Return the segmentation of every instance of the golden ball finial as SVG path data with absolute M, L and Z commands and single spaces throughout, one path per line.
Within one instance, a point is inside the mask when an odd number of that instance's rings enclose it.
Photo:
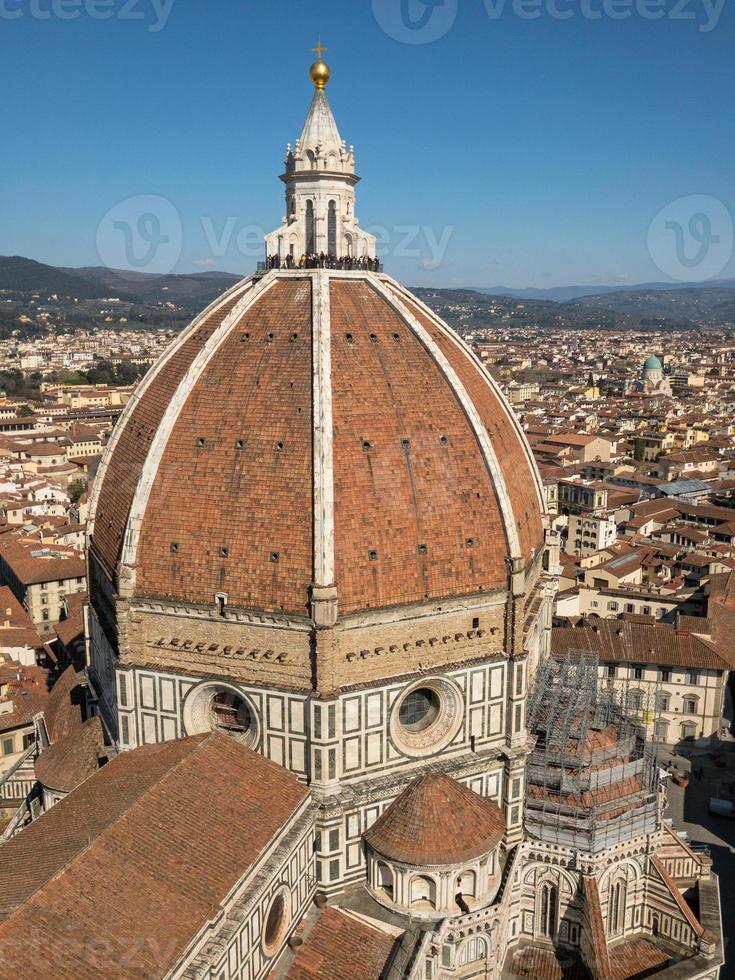
M 322 55 L 328 50 L 323 47 L 320 39 L 313 50 L 317 55 L 317 60 L 311 65 L 310 72 L 311 79 L 317 91 L 323 91 L 325 88 L 330 78 L 330 71 L 328 66 L 323 60 Z

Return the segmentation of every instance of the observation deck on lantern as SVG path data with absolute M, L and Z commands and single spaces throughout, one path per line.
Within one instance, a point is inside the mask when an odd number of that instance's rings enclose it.
M 276 268 L 279 272 L 290 271 L 300 271 L 314 269 L 327 269 L 347 271 L 383 273 L 384 269 L 383 263 L 379 259 L 366 257 L 361 258 L 349 257 L 339 258 L 324 256 L 305 258 L 303 265 L 300 260 L 291 260 L 278 258 L 257 262 L 256 274 L 262 275 Z

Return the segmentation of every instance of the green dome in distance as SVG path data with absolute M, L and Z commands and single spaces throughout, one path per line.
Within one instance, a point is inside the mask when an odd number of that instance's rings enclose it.
M 662 370 L 663 365 L 659 358 L 655 355 L 650 355 L 646 360 L 643 366 L 643 370 Z

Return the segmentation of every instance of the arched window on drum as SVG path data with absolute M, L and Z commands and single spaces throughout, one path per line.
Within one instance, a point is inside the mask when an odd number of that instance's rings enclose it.
M 337 255 L 337 227 L 336 202 L 332 200 L 328 206 L 328 254 L 333 255 Z
M 314 205 L 312 200 L 306 201 L 306 252 L 312 254 L 316 252 L 315 227 Z

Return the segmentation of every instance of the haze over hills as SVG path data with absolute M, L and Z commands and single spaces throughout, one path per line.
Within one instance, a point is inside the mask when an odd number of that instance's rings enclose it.
M 735 281 L 729 281 L 733 284 L 728 288 L 712 285 L 660 290 L 653 288 L 637 287 L 633 290 L 619 291 L 602 295 L 590 295 L 570 301 L 568 305 L 593 306 L 603 306 L 609 310 L 636 315 L 648 314 L 652 316 L 685 318 L 697 323 L 710 323 L 714 325 L 735 324 Z
M 520 289 L 502 286 L 490 287 L 466 287 L 477 292 L 495 295 L 507 295 L 521 298 L 564 302 L 584 297 L 597 298 L 610 293 L 627 292 L 637 292 L 668 291 L 695 288 L 708 289 L 712 288 L 735 289 L 735 279 L 722 279 L 698 283 L 693 282 L 673 283 L 658 282 L 638 284 L 602 285 L 575 285 L 540 288 L 529 287 Z
M 612 330 L 696 329 L 702 327 L 732 327 L 735 323 L 735 280 L 719 280 L 697 285 L 655 283 L 633 287 L 591 287 L 573 286 L 550 289 L 507 290 L 502 287 L 474 289 L 422 288 L 415 290 L 462 332 L 489 326 L 534 326 L 576 329 L 589 327 Z M 12 330 L 19 317 L 25 317 L 26 330 L 45 330 L 44 321 L 36 319 L 42 307 L 59 329 L 74 329 L 81 325 L 96 327 L 111 322 L 110 311 L 104 308 L 104 301 L 115 297 L 119 304 L 114 320 L 140 330 L 163 326 L 176 331 L 225 290 L 237 282 L 240 276 L 218 271 L 163 275 L 115 270 L 104 267 L 59 268 L 18 256 L 0 257 L 0 290 L 4 295 L 0 324 L 4 330 Z M 569 292 L 585 294 L 568 296 Z
M 242 277 L 224 272 L 208 271 L 199 273 L 160 275 L 100 267 L 64 268 L 51 266 L 20 256 L 0 257 L 0 289 L 22 292 L 36 292 L 72 298 L 99 299 L 112 296 L 128 302 L 143 303 L 159 300 L 168 300 L 175 303 L 197 305 L 201 308 Z
M 662 317 L 648 312 L 641 314 L 604 308 L 601 301 L 596 306 L 587 305 L 580 301 L 573 303 L 560 303 L 548 300 L 536 300 L 457 289 L 414 288 L 414 292 L 461 334 L 490 328 L 517 329 L 532 327 L 555 329 L 595 329 L 615 331 L 678 330 L 696 330 L 702 325 L 676 314 Z

